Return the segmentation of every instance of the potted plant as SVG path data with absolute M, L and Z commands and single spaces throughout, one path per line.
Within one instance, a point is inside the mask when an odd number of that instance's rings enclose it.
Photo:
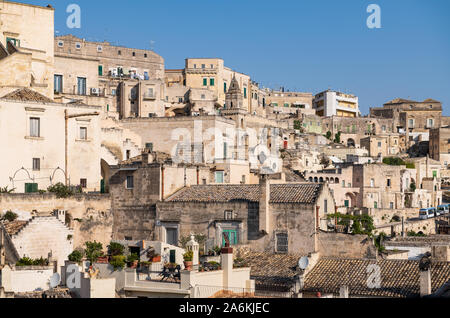
M 138 265 L 139 261 L 139 258 L 137 254 L 135 253 L 128 255 L 127 259 L 128 265 L 131 269 L 136 269 Z
M 183 255 L 184 261 L 184 265 L 186 270 L 191 271 L 192 269 L 193 263 L 193 259 L 194 255 L 193 251 L 188 251 Z
M 156 253 L 153 247 L 151 247 L 148 252 L 147 255 L 148 259 L 153 263 L 160 263 L 161 261 L 161 255 Z

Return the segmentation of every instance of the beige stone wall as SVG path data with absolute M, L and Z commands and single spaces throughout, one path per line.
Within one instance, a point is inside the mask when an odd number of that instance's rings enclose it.
M 351 235 L 335 233 L 320 233 L 318 237 L 320 257 L 327 257 L 350 258 L 354 259 L 371 258 L 375 257 L 376 253 L 376 249 L 371 239 L 364 235 Z
M 32 5 L 10 2 L 2 2 L 0 5 L 0 19 L 2 22 L 0 26 L 1 37 L 0 41 L 6 48 L 7 38 L 13 38 L 20 41 L 18 48 L 21 51 L 31 54 L 32 61 L 31 68 L 27 70 L 28 76 L 33 75 L 35 85 L 32 87 L 50 98 L 53 98 L 53 63 L 54 49 L 53 45 L 54 33 L 54 9 Z M 13 83 L 16 79 L 12 78 L 10 83 L 17 86 L 21 83 Z

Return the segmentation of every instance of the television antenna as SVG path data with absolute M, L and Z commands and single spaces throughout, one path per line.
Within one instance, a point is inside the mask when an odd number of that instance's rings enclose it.
M 52 277 L 50 279 L 50 286 L 52 289 L 58 287 L 60 283 L 61 279 L 60 275 L 58 273 L 54 273 Z
M 309 265 L 309 261 L 308 257 L 305 256 L 305 257 L 300 258 L 298 262 L 298 266 L 302 271 L 303 269 L 303 271 L 307 269 Z

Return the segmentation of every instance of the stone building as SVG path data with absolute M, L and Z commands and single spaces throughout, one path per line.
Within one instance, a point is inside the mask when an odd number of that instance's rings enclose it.
M 327 230 L 326 215 L 334 213 L 335 209 L 334 199 L 326 185 L 304 183 L 294 184 L 271 184 L 267 177 L 262 177 L 260 185 L 222 185 L 190 186 L 182 189 L 162 202 L 158 202 L 156 208 L 157 226 L 155 230 L 156 239 L 164 241 L 173 240 L 191 233 L 203 234 L 207 236 L 207 246 L 211 249 L 215 246 L 223 246 L 227 235 L 232 245 L 249 245 L 252 249 L 273 251 L 281 253 L 292 252 L 310 253 L 318 250 L 317 235 L 319 229 Z
M 406 140 L 404 135 L 394 133 L 371 136 L 366 137 L 360 140 L 360 144 L 361 148 L 366 148 L 369 152 L 369 156 L 374 157 L 379 157 L 394 156 L 405 152 L 406 144 Z
M 313 108 L 313 97 L 312 93 L 294 92 L 287 91 L 286 93 L 283 88 L 281 91 L 277 91 L 269 90 L 266 95 L 266 101 L 267 105 L 272 106 L 273 112 L 289 114 L 315 115 L 315 111 Z
M 440 162 L 443 167 L 447 168 L 450 163 L 450 127 L 448 126 L 446 127 L 431 129 L 430 133 L 429 148 L 429 152 L 430 158 Z
M 32 89 L 51 99 L 53 98 L 53 72 L 54 50 L 53 44 L 54 34 L 54 10 L 50 5 L 43 7 L 34 5 L 3 1 L 0 5 L 0 30 L 2 35 L 0 39 L 0 97 L 16 89 L 24 87 Z
M 123 118 L 134 117 L 165 116 L 165 100 L 164 61 L 162 57 L 150 50 L 144 50 L 111 45 L 109 42 L 92 42 L 70 35 L 54 37 L 55 65 L 55 74 L 54 78 L 56 98 L 63 100 L 81 100 L 86 103 L 102 106 L 105 113 Z
M 360 117 L 359 104 L 358 98 L 357 96 L 340 92 L 331 90 L 327 90 L 316 95 L 313 101 L 313 107 L 316 111 L 317 115 L 323 117 L 330 117 L 334 116 L 343 117 Z
M 98 116 L 101 107 L 78 104 L 60 104 L 30 89 L 19 89 L 0 98 L 0 134 L 9 138 L 0 138 L 1 149 L 10 149 L 12 153 L 3 160 L 0 176 L 0 186 L 14 189 L 18 192 L 35 192 L 39 190 L 46 190 L 48 186 L 59 182 L 66 183 L 65 179 L 73 185 L 80 185 L 85 191 L 99 191 L 101 184 L 100 153 L 100 124 Z M 65 114 L 72 117 L 67 120 L 67 133 L 65 127 Z M 65 154 L 66 136 L 67 138 L 67 158 Z M 67 170 L 65 166 L 67 161 Z
M 431 99 L 427 99 L 421 102 L 403 99 L 399 98 L 391 101 L 383 105 L 383 107 L 373 108 L 370 109 L 370 113 L 371 117 L 382 118 L 387 118 L 392 120 L 395 129 L 399 132 L 406 133 L 408 148 L 420 142 L 429 140 L 429 130 L 435 128 L 441 127 L 442 121 L 442 104 L 438 101 Z

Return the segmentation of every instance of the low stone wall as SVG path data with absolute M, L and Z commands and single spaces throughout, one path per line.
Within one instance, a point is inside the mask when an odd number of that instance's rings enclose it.
M 404 231 L 407 233 L 413 231 L 417 233 L 421 232 L 426 235 L 436 235 L 436 218 L 432 218 L 434 219 L 409 221 L 405 221 L 405 227 Z M 395 232 L 395 235 L 402 235 L 402 222 L 395 222 L 397 223 L 392 223 L 378 226 L 374 232 L 376 234 L 383 232 L 389 236 L 392 236 Z
M 406 220 L 419 217 L 419 209 L 415 208 L 409 208 L 405 209 L 367 209 L 367 213 L 373 218 L 375 226 L 383 225 L 391 222 L 391 221 L 394 216 L 398 216 L 401 219 L 403 216 Z
M 321 232 L 318 237 L 318 242 L 319 252 L 321 257 L 329 257 L 352 258 L 376 258 L 376 248 L 373 243 L 373 242 L 368 236 L 362 235 L 354 235 L 335 233 L 327 233 Z

